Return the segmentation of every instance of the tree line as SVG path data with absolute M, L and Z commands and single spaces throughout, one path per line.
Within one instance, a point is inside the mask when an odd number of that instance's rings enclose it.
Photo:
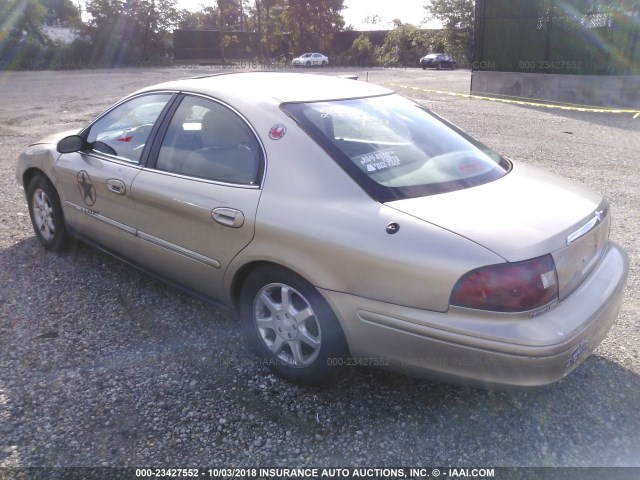
M 0 68 L 55 68 L 102 67 L 133 65 L 154 65 L 172 62 L 172 33 L 174 29 L 189 30 L 216 30 L 223 33 L 222 48 L 234 42 L 234 32 L 251 32 L 258 39 L 250 54 L 259 62 L 270 61 L 280 53 L 320 51 L 329 55 L 333 64 L 383 65 L 388 66 L 416 66 L 419 58 L 430 51 L 447 51 L 454 54 L 463 65 L 471 53 L 474 0 L 432 0 L 425 8 L 425 17 L 441 20 L 443 30 L 427 31 L 395 19 L 393 28 L 380 44 L 373 44 L 366 34 L 358 35 L 346 49 L 335 43 L 336 33 L 346 31 L 343 15 L 345 0 L 217 0 L 195 12 L 177 9 L 176 0 L 87 0 L 85 20 L 82 20 L 78 7 L 70 0 L 0 0 Z M 43 32 L 43 25 L 59 25 L 72 28 L 76 33 L 75 39 L 69 44 L 51 40 Z

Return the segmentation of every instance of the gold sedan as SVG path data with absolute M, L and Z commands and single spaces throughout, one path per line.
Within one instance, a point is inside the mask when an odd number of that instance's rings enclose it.
M 73 239 L 83 240 L 198 296 L 240 312 L 249 339 L 262 361 L 276 373 L 296 383 L 322 382 L 347 364 L 370 365 L 459 383 L 504 387 L 534 387 L 556 382 L 577 367 L 602 341 L 618 314 L 629 265 L 625 252 L 609 239 L 611 216 L 606 200 L 598 194 L 556 176 L 503 158 L 423 107 L 376 85 L 333 77 L 287 73 L 252 72 L 175 81 L 146 88 L 125 98 L 80 130 L 53 135 L 29 146 L 18 160 L 17 181 L 24 187 L 35 234 L 47 250 L 61 250 Z

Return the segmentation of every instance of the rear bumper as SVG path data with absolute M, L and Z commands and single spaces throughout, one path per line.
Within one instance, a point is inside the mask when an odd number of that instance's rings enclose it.
M 567 375 L 587 358 L 606 336 L 619 312 L 629 264 L 627 254 L 618 246 L 610 241 L 608 249 L 597 267 L 578 289 L 548 312 L 534 318 L 524 315 L 492 313 L 452 307 L 446 314 L 409 308 L 331 291 L 320 290 L 340 317 L 353 356 L 361 364 L 375 365 L 412 375 L 468 385 L 504 388 L 538 387 L 554 383 Z

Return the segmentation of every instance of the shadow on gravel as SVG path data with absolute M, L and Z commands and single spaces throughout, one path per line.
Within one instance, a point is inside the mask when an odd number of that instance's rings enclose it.
M 237 319 L 158 282 L 83 245 L 62 256 L 44 251 L 32 237 L 0 252 L 0 466 L 305 466 L 548 466 L 563 465 L 640 466 L 636 448 L 640 443 L 640 375 L 599 355 L 592 356 L 568 378 L 543 391 L 506 393 L 461 388 L 367 368 L 352 369 L 333 384 L 314 388 L 296 387 L 275 377 L 248 352 Z
M 349 414 L 378 425 L 377 432 L 366 436 L 370 448 L 367 457 L 381 461 L 388 466 L 405 464 L 407 460 L 428 459 L 425 464 L 467 465 L 556 466 L 561 465 L 640 466 L 640 460 L 635 452 L 640 436 L 640 417 L 636 408 L 640 403 L 640 376 L 628 369 L 601 356 L 593 355 L 566 379 L 545 389 L 525 392 L 488 391 L 454 386 L 401 376 L 393 373 L 365 369 L 353 370 L 347 378 L 331 388 L 312 390 L 332 406 L 349 399 Z M 336 463 L 349 462 L 350 458 L 337 455 Z M 337 431 L 328 431 L 327 438 L 341 434 Z M 355 421 L 355 427 L 363 425 Z

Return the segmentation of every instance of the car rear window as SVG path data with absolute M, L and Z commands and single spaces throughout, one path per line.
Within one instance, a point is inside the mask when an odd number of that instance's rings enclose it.
M 468 188 L 492 181 L 506 174 L 510 167 L 509 162 L 456 128 L 415 103 L 396 95 L 378 97 L 322 102 L 285 104 L 283 108 L 376 200 L 385 201 L 429 195 Z

